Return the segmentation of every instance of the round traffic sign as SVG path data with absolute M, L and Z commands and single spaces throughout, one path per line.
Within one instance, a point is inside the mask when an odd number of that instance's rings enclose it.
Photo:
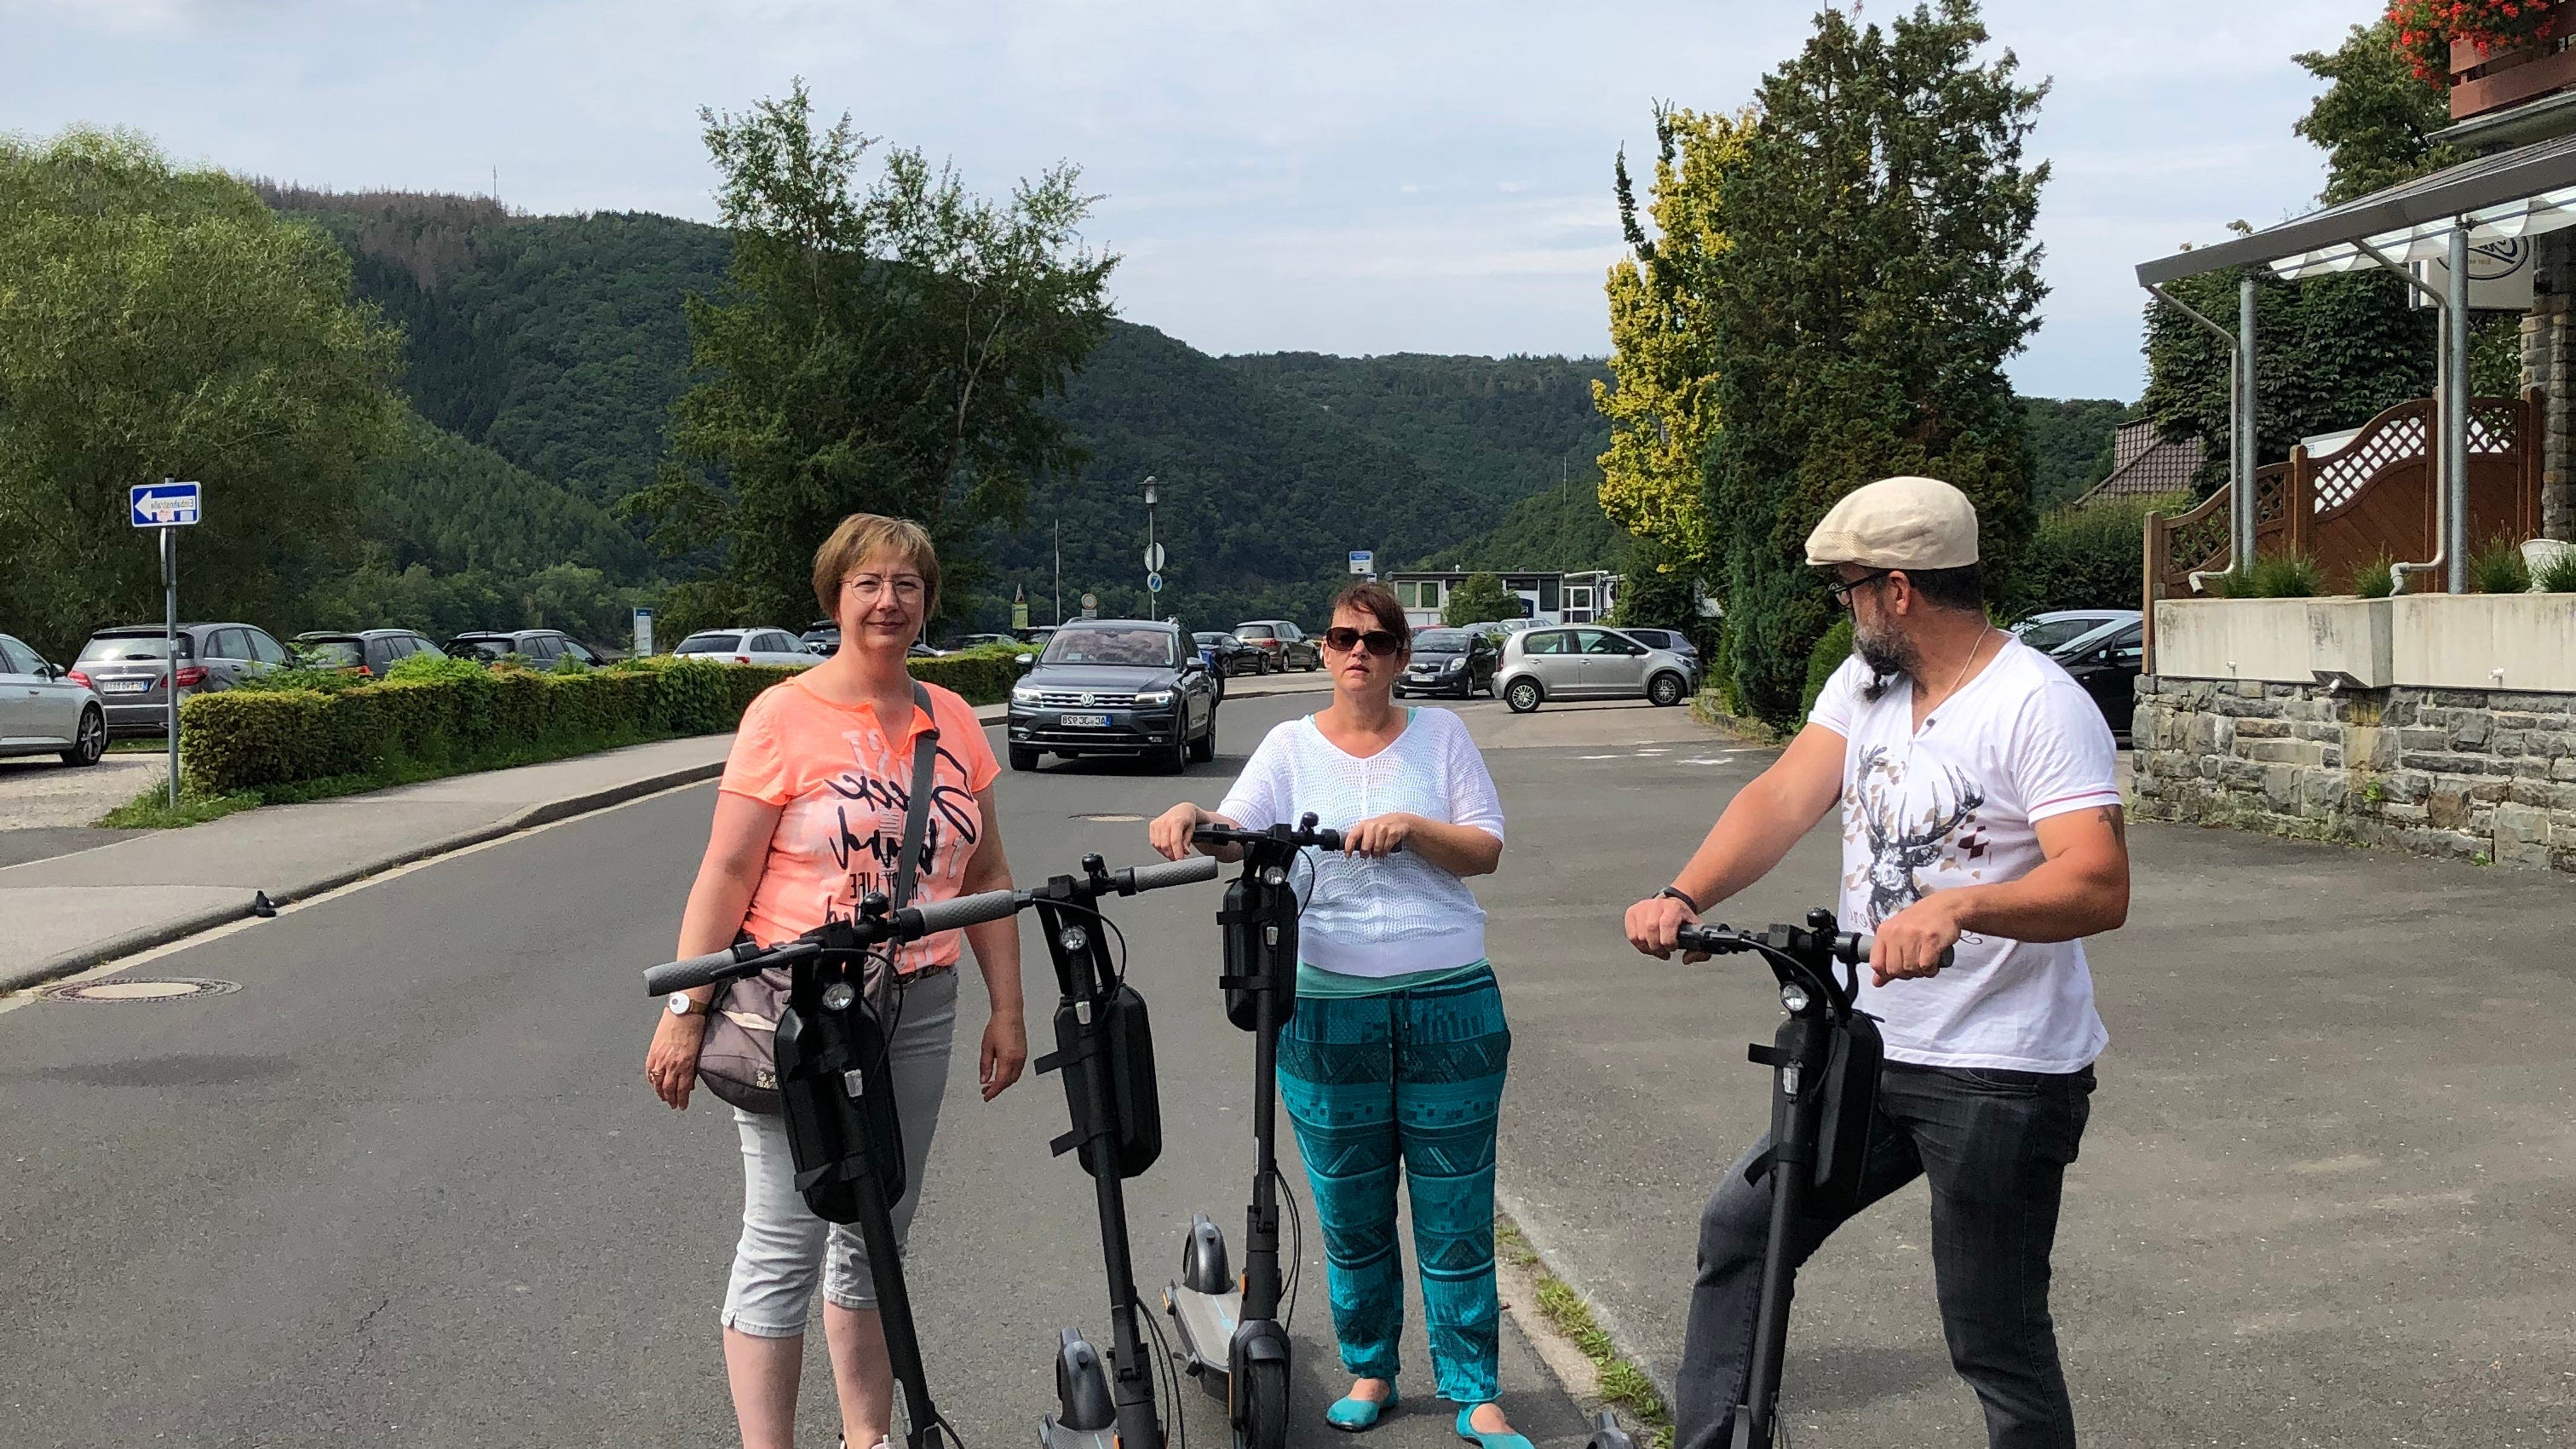
M 1080 597 L 1080 606 L 1085 609 L 1096 609 L 1098 605 L 1098 600 L 1095 594 L 1087 592 Z
M 1151 572 L 1159 572 L 1164 568 L 1167 556 L 1165 547 L 1158 542 L 1149 544 L 1144 556 L 1145 567 Z
M 1163 587 L 1163 580 L 1160 572 L 1149 572 L 1147 579 L 1147 586 L 1150 592 L 1159 594 Z

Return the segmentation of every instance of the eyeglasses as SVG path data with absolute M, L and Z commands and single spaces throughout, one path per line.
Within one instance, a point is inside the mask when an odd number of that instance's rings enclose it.
M 862 601 L 873 602 L 881 599 L 890 587 L 895 598 L 907 605 L 920 602 L 926 588 L 925 580 L 916 575 L 898 575 L 891 578 L 873 575 L 853 575 L 844 579 L 844 589 L 855 593 Z
M 1851 594 L 1859 588 L 1889 577 L 1895 570 L 1877 570 L 1858 579 L 1846 580 L 1836 577 L 1826 581 L 1826 587 L 1838 608 L 1847 609 L 1851 608 Z
M 1382 657 L 1390 656 L 1398 652 L 1402 642 L 1396 634 L 1380 629 L 1363 632 L 1349 627 L 1334 627 L 1325 631 L 1322 637 L 1327 646 L 1338 652 L 1350 653 L 1364 644 L 1371 655 Z

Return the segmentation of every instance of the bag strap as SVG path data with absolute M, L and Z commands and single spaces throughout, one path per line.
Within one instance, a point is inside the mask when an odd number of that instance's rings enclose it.
M 897 911 L 908 906 L 914 892 L 916 873 L 925 842 L 928 808 L 933 789 L 938 735 L 935 712 L 926 689 L 919 681 L 914 681 L 914 699 L 918 711 L 931 722 L 916 739 L 913 767 L 903 838 L 899 849 L 896 888 L 891 902 Z

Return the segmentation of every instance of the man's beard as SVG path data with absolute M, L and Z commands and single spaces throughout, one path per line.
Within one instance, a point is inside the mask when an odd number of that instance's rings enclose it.
M 1872 632 L 1855 621 L 1853 652 L 1870 671 L 1871 679 L 1862 686 L 1863 699 L 1870 702 L 1876 702 L 1898 678 L 1911 678 L 1918 673 L 1921 655 L 1912 640 L 1901 632 L 1893 631 L 1883 635 Z

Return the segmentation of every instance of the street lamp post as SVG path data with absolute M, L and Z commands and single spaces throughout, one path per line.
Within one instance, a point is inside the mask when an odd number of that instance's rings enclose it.
M 1154 542 L 1154 512 L 1157 500 L 1157 480 L 1149 475 L 1143 482 L 1143 500 L 1148 511 L 1148 560 L 1152 558 Z M 1148 587 L 1148 605 L 1149 621 L 1158 618 L 1156 603 L 1152 590 Z M 1150 577 L 1153 571 L 1149 564 L 1148 572 Z

